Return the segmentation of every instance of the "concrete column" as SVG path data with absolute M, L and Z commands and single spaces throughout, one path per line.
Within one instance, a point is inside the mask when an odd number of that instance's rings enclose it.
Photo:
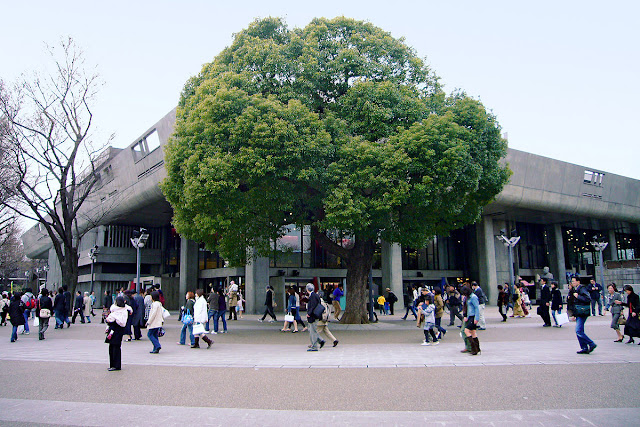
M 248 260 L 245 269 L 245 295 L 246 305 L 245 309 L 247 313 L 257 313 L 262 312 L 265 298 L 266 286 L 270 284 L 269 277 L 269 258 L 265 257 L 258 257 Z
M 400 244 L 394 243 L 391 244 L 387 242 L 383 241 L 381 255 L 383 292 L 388 287 L 397 297 L 399 301 L 395 304 L 401 306 L 404 300 L 403 295 L 402 256 L 402 248 Z
M 566 269 L 564 251 L 564 247 L 562 231 L 560 224 L 554 224 L 553 230 L 555 245 L 556 262 L 551 268 L 555 268 L 557 272 L 557 277 L 555 272 L 554 275 L 559 284 L 559 288 L 566 288 Z
M 188 289 L 194 291 L 196 290 L 198 279 L 198 244 L 194 241 L 185 238 L 181 238 L 180 259 L 179 293 L 179 300 L 181 302 Z
M 607 250 L 608 250 L 610 255 L 610 259 L 616 261 L 618 260 L 617 247 L 617 243 L 616 239 L 615 230 L 609 230 L 608 236 L 608 240 L 609 244 L 608 243 Z
M 478 246 L 479 276 L 479 284 L 487 296 L 489 300 L 486 305 L 495 305 L 497 298 L 497 284 L 498 286 L 495 242 L 496 240 L 494 230 L 493 219 L 485 215 L 476 225 L 476 231 Z

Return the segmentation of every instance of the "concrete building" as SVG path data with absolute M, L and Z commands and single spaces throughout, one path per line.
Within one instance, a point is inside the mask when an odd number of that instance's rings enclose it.
M 381 243 L 375 257 L 373 276 L 378 289 L 391 288 L 399 298 L 411 284 L 422 283 L 435 286 L 444 278 L 450 283 L 468 278 L 479 282 L 494 305 L 497 295 L 496 285 L 509 281 L 508 249 L 495 238 L 500 235 L 519 235 L 521 239 L 514 249 L 514 272 L 525 280 L 533 281 L 546 265 L 561 284 L 566 283 L 566 273 L 579 273 L 586 278 L 598 275 L 597 257 L 590 243 L 596 236 L 610 243 L 603 255 L 607 265 L 604 282 L 614 279 L 620 284 L 640 282 L 640 269 L 633 260 L 640 257 L 640 181 L 596 169 L 568 163 L 509 148 L 506 160 L 513 171 L 511 180 L 493 203 L 486 207 L 479 222 L 445 236 L 438 236 L 424 248 L 404 248 L 397 244 Z M 80 245 L 80 290 L 89 290 L 92 282 L 97 293 L 129 286 L 136 276 L 136 252 L 129 241 L 134 231 L 144 226 L 151 237 L 141 252 L 141 274 L 145 283 L 160 283 L 169 308 L 176 308 L 187 290 L 236 281 L 244 292 L 248 313 L 262 309 L 265 285 L 274 285 L 277 301 L 283 301 L 285 285 L 303 285 L 311 280 L 323 287 L 345 282 L 346 272 L 339 259 L 323 250 L 311 238 L 307 229 L 291 227 L 270 258 L 259 258 L 244 267 L 232 268 L 215 252 L 208 251 L 199 243 L 180 237 L 171 226 L 172 209 L 157 185 L 166 175 L 162 148 L 172 132 L 176 117 L 174 109 L 125 149 L 111 149 L 100 169 L 100 180 L 83 210 L 82 219 L 100 218 L 100 225 L 86 234 Z M 48 287 L 61 283 L 61 275 L 54 251 L 46 234 L 36 225 L 22 236 L 28 257 L 49 259 Z M 92 278 L 89 251 L 94 246 L 98 247 Z M 350 238 L 336 235 L 337 240 Z

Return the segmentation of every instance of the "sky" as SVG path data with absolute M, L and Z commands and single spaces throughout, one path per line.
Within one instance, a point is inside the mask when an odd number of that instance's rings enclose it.
M 43 68 L 47 57 L 44 43 L 53 44 L 70 35 L 83 49 L 87 63 L 95 65 L 104 83 L 94 104 L 95 139 L 100 140 L 116 134 L 111 144 L 119 149 L 130 145 L 177 104 L 183 84 L 233 40 L 233 34 L 247 27 L 255 18 L 282 16 L 290 28 L 305 26 L 315 17 L 345 16 L 370 22 L 407 41 L 441 78 L 447 92 L 459 89 L 478 99 L 495 114 L 508 139 L 509 147 L 589 167 L 593 171 L 613 173 L 639 179 L 640 133 L 636 130 L 640 115 L 640 1 L 547 1 L 527 2 L 505 1 L 343 1 L 326 0 L 322 2 L 286 1 L 119 1 L 99 2 L 34 0 L 7 2 L 1 8 L 4 19 L 0 28 L 0 78 L 11 83 L 22 74 Z

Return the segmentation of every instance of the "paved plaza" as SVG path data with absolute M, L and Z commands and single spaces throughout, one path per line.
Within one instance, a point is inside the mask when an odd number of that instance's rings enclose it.
M 501 324 L 495 307 L 487 308 L 488 328 L 479 332 L 483 354 L 475 357 L 460 353 L 463 344 L 457 327 L 451 327 L 439 346 L 420 346 L 423 335 L 412 320 L 402 321 L 399 316 L 380 316 L 381 322 L 370 325 L 329 325 L 340 342 L 334 349 L 329 342 L 320 352 L 307 352 L 308 333 L 279 333 L 282 323 L 259 323 L 254 315 L 229 323 L 229 333 L 215 335 L 213 348 L 196 350 L 176 344 L 180 328 L 176 315 L 168 318 L 160 354 L 153 355 L 149 340 L 122 343 L 123 371 L 107 373 L 108 357 L 103 324 L 76 324 L 62 330 L 49 329 L 46 341 L 38 341 L 36 333 L 21 336 L 16 343 L 9 343 L 10 327 L 0 327 L 0 406 L 0 425 L 122 425 L 177 424 L 220 425 L 236 424 L 273 425 L 419 425 L 640 425 L 640 346 L 614 343 L 615 333 L 609 328 L 610 316 L 589 318 L 586 330 L 599 346 L 591 355 L 577 355 L 578 346 L 573 323 L 560 328 L 542 328 L 540 318 L 513 319 Z

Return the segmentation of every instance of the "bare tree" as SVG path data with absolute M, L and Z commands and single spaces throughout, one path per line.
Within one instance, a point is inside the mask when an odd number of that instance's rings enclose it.
M 48 48 L 55 67 L 50 73 L 23 78 L 9 89 L 0 79 L 0 112 L 5 123 L 4 137 L 13 156 L 12 163 L 16 175 L 16 184 L 4 189 L 12 195 L 14 203 L 4 204 L 21 216 L 39 222 L 51 240 L 61 267 L 63 284 L 68 285 L 71 290 L 76 288 L 78 276 L 78 245 L 82 235 L 96 224 L 90 221 L 80 220 L 80 211 L 98 180 L 97 168 L 101 159 L 99 155 L 107 145 L 109 141 L 97 146 L 93 144 L 91 134 L 93 114 L 90 107 L 101 83 L 95 70 L 86 70 L 82 51 L 72 39 L 68 38 L 55 47 Z

